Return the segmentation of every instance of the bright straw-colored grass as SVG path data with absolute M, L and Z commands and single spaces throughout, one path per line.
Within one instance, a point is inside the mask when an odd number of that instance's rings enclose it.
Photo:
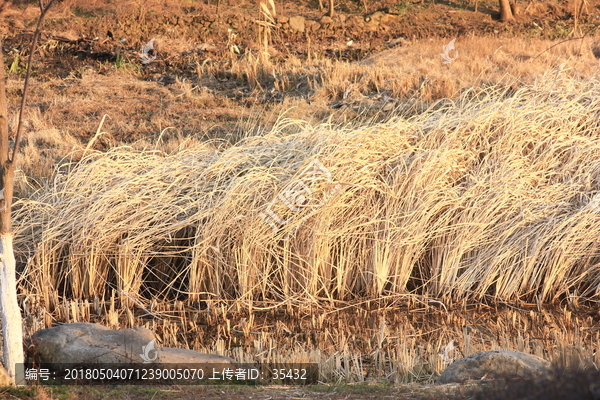
M 600 289 L 600 200 L 600 82 L 593 80 L 581 82 L 555 72 L 510 94 L 493 88 L 465 93 L 459 101 L 439 103 L 426 112 L 409 119 L 392 118 L 389 122 L 372 126 L 344 127 L 304 125 L 297 134 L 283 135 L 287 124 L 303 124 L 297 121 L 283 121 L 268 135 L 249 138 L 227 149 L 206 142 L 171 154 L 120 147 L 104 153 L 91 151 L 78 164 L 64 166 L 49 185 L 16 205 L 15 245 L 24 268 L 22 283 L 28 292 L 38 293 L 49 308 L 56 306 L 57 294 L 79 299 L 108 296 L 109 288 L 132 299 L 155 297 L 235 300 L 260 308 L 303 303 L 317 305 L 342 300 L 419 296 L 444 302 L 536 300 L 550 302 L 565 298 L 597 299 Z M 294 198 L 295 178 L 306 182 L 305 168 L 317 159 L 331 174 L 330 178 L 310 182 L 306 206 L 299 211 L 290 210 L 280 197 Z M 275 232 L 262 216 L 272 201 L 271 210 L 286 222 Z

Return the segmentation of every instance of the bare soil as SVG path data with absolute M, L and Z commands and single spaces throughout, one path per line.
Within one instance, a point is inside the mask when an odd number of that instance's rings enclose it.
M 392 386 L 373 383 L 371 384 L 347 385 L 283 386 L 180 386 L 151 386 L 143 387 L 139 386 L 85 387 L 55 387 L 12 389 L 0 390 L 0 399 L 44 400 L 49 399 L 76 399 L 97 400 L 109 398 L 114 399 L 140 400 L 145 399 L 166 399 L 191 400 L 201 398 L 208 398 L 222 400 L 234 400 L 305 399 L 357 400 L 378 399 L 421 400 L 430 399 L 447 400 L 465 398 L 460 389 L 457 385 L 422 385 L 412 384 Z
M 239 137 L 232 133 L 239 126 L 240 116 L 258 108 L 267 111 L 274 105 L 300 98 L 311 101 L 311 83 L 320 80 L 318 76 L 293 77 L 286 91 L 279 88 L 277 80 L 265 73 L 256 82 L 247 74 L 234 70 L 239 61 L 260 57 L 257 20 L 266 19 L 257 2 L 143 1 L 88 1 L 71 0 L 57 3 L 47 17 L 33 77 L 46 82 L 56 93 L 73 97 L 72 84 L 93 74 L 98 80 L 90 81 L 110 104 L 104 110 L 90 109 L 86 115 L 96 115 L 94 128 L 80 129 L 76 136 L 85 142 L 94 134 L 102 113 L 118 120 L 119 108 L 128 110 L 129 114 L 146 115 L 148 120 L 159 114 L 171 123 L 193 120 L 194 124 L 176 124 L 183 135 L 202 133 L 207 139 L 226 137 L 234 141 Z M 477 2 L 457 1 L 401 1 L 382 0 L 362 2 L 348 1 L 339 2 L 337 13 L 330 24 L 315 1 L 278 2 L 269 41 L 269 63 L 276 65 L 295 60 L 304 61 L 319 60 L 357 61 L 391 48 L 407 46 L 417 40 L 474 36 L 538 38 L 543 39 L 571 38 L 580 34 L 592 35 L 596 31 L 599 6 L 594 2 L 588 2 L 575 28 L 572 7 L 562 2 L 518 2 L 517 7 L 521 9 L 516 23 L 506 24 L 497 21 L 497 2 L 489 0 Z M 0 18 L 0 34 L 3 38 L 3 48 L 14 78 L 22 76 L 26 63 L 31 36 L 38 15 L 37 2 L 17 1 Z M 187 102 L 156 104 L 156 100 L 174 93 L 173 83 L 188 81 L 194 90 L 203 90 L 205 100 L 188 107 Z M 133 142 L 146 135 L 144 126 L 134 125 L 111 129 L 112 138 L 119 143 Z M 155 37 L 156 60 L 142 66 L 139 54 L 143 45 Z M 323 121 L 340 112 L 334 97 L 327 107 L 312 113 L 317 120 Z M 299 16 L 305 20 L 305 32 L 290 28 L 289 18 Z M 114 70 L 130 71 L 132 80 L 128 82 L 111 75 Z M 48 102 L 30 105 L 39 106 L 42 113 L 52 105 Z M 158 124 L 150 135 L 156 138 L 164 126 Z M 128 96 L 133 85 L 140 96 Z M 81 121 L 76 118 L 72 122 L 81 127 Z M 272 123 L 273 118 L 266 118 L 266 125 Z M 77 109 L 88 106 L 78 102 Z M 193 125 L 193 132 L 185 127 Z M 12 99 L 18 99 L 18 91 Z M 380 91 L 373 88 L 374 95 Z

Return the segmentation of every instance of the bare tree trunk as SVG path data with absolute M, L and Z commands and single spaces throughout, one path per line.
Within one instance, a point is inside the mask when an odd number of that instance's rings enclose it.
M 32 40 L 19 114 L 18 123 L 14 140 L 14 148 L 10 151 L 6 94 L 6 80 L 1 42 L 0 43 L 0 317 L 2 321 L 2 330 L 4 342 L 4 365 L 12 384 L 25 384 L 23 365 L 24 361 L 22 319 L 17 299 L 16 282 L 16 265 L 12 243 L 13 237 L 11 222 L 11 212 L 13 199 L 15 166 L 20 147 L 23 116 L 27 95 L 32 62 L 44 17 L 54 0 L 49 0 L 45 6 L 43 0 L 39 0 L 41 13 Z
M 2 331 L 4 342 L 4 365 L 13 384 L 17 377 L 20 383 L 24 377 L 18 376 L 16 365 L 24 363 L 22 327 L 22 320 L 17 300 L 16 285 L 16 265 L 13 251 L 10 212 L 12 204 L 14 181 L 14 164 L 8 159 L 9 149 L 9 138 L 7 118 L 6 87 L 6 80 L 2 50 L 0 42 L 0 317 L 2 321 Z
M 329 0 L 329 4 L 328 15 L 330 17 L 334 17 L 335 13 L 334 6 L 334 0 Z
M 2 330 L 4 342 L 4 364 L 12 383 L 23 384 L 24 377 L 23 368 L 24 357 L 23 346 L 22 319 L 19 306 L 17 302 L 16 285 L 16 276 L 15 271 L 16 265 L 13 251 L 12 242 L 13 237 L 11 233 L 2 233 L 0 236 L 0 256 L 2 260 L 0 264 L 0 305 L 0 317 L 2 320 Z
M 500 6 L 500 20 L 503 22 L 508 22 L 513 21 L 515 20 L 512 11 L 511 7 L 510 0 L 499 0 Z

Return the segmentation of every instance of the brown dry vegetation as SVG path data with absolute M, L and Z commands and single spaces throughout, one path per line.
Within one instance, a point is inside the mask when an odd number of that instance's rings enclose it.
M 246 139 L 232 146 L 189 139 L 177 151 L 141 150 L 120 146 L 105 152 L 89 149 L 76 152 L 80 162 L 62 164 L 50 182 L 17 204 L 16 244 L 24 264 L 22 288 L 32 313 L 32 329 L 60 321 L 99 320 L 112 326 L 144 325 L 162 332 L 162 342 L 228 354 L 240 359 L 319 361 L 325 373 L 361 381 L 364 365 L 400 380 L 416 378 L 443 370 L 442 348 L 453 339 L 464 354 L 491 348 L 513 348 L 537 353 L 551 359 L 569 359 L 566 344 L 577 342 L 576 361 L 597 362 L 590 353 L 597 338 L 597 314 L 572 322 L 568 315 L 582 303 L 596 301 L 600 277 L 595 232 L 599 223 L 597 203 L 598 183 L 598 83 L 594 80 L 579 82 L 558 71 L 512 94 L 504 90 L 470 91 L 457 101 L 437 104 L 427 112 L 374 125 L 345 128 L 283 120 L 270 133 Z M 331 181 L 312 187 L 313 201 L 324 202 L 307 220 L 302 217 L 314 209 L 292 213 L 280 201 L 272 210 L 290 222 L 275 233 L 260 215 L 277 195 L 285 191 L 310 161 L 317 159 L 332 173 Z M 528 312 L 493 313 L 497 327 L 474 339 L 466 321 L 452 313 L 444 317 L 449 308 L 459 312 L 475 304 L 539 304 Z M 544 303 L 565 308 L 558 318 L 545 319 Z M 422 319 L 412 322 L 397 314 L 417 311 Z M 218 339 L 207 345 L 205 332 Z M 549 324 L 560 328 L 552 335 Z M 430 332 L 419 324 L 432 324 Z M 542 328 L 535 336 L 531 327 Z
M 252 58 L 237 61 L 224 70 L 216 64 L 199 65 L 192 77 L 174 78 L 171 84 L 145 80 L 135 64 L 118 68 L 105 65 L 83 67 L 65 79 L 33 80 L 30 109 L 26 117 L 30 143 L 22 166 L 27 177 L 37 180 L 52 173 L 51 166 L 67 154 L 78 141 L 86 144 L 97 132 L 103 116 L 107 116 L 101 127 L 102 133 L 92 145 L 93 149 L 104 150 L 125 142 L 139 148 L 155 147 L 154 143 L 161 137 L 160 145 L 168 152 L 178 147 L 177 140 L 190 137 L 205 140 L 217 139 L 233 143 L 244 137 L 268 131 L 281 116 L 305 121 L 312 124 L 328 121 L 334 124 L 356 124 L 384 121 L 394 115 L 410 116 L 423 111 L 435 101 L 444 98 L 455 98 L 473 87 L 482 89 L 496 85 L 513 90 L 525 84 L 532 84 L 542 71 L 560 67 L 566 75 L 578 79 L 591 78 L 597 73 L 598 61 L 593 52 L 598 45 L 594 38 L 563 43 L 547 51 L 555 42 L 544 40 L 477 38 L 466 38 L 458 42 L 459 58 L 449 65 L 443 65 L 439 52 L 445 42 L 439 39 L 419 41 L 379 53 L 357 63 L 338 62 L 325 59 L 307 62 L 293 57 L 285 63 L 264 65 Z M 16 100 L 22 84 L 17 74 L 9 82 L 9 96 Z M 260 78 L 260 68 L 268 70 L 263 75 L 274 79 Z M 17 124 L 15 112 L 12 124 Z M 263 82 L 252 86 L 250 82 Z
M 63 322 L 96 321 L 115 327 L 145 326 L 157 332 L 163 346 L 178 346 L 229 355 L 241 361 L 288 362 L 319 361 L 324 379 L 358 381 L 384 377 L 392 382 L 431 381 L 452 360 L 481 350 L 512 349 L 539 355 L 563 366 L 598 366 L 599 316 L 597 309 L 600 280 L 598 243 L 600 176 L 598 41 L 593 36 L 564 43 L 543 39 L 461 36 L 457 41 L 458 59 L 445 65 L 439 54 L 449 39 L 402 39 L 397 46 L 351 63 L 311 54 L 264 58 L 251 49 L 235 56 L 224 43 L 221 56 L 194 60 L 179 73 L 163 61 L 143 68 L 134 56 L 115 62 L 74 63 L 54 76 L 40 73 L 34 81 L 26 118 L 27 137 L 18 185 L 20 199 L 15 206 L 15 243 L 21 268 L 21 297 L 28 332 Z M 332 176 L 311 185 L 308 206 L 293 213 L 279 199 L 314 159 L 323 164 Z M 9 97 L 15 105 L 22 84 L 17 61 L 9 80 Z M 274 200 L 273 210 L 286 221 L 276 231 L 260 216 Z M 58 13 L 68 13 L 77 5 L 64 3 Z M 50 39 L 43 51 L 60 53 Z M 444 353 L 451 340 L 458 349 Z M 184 40 L 173 54 L 186 51 Z

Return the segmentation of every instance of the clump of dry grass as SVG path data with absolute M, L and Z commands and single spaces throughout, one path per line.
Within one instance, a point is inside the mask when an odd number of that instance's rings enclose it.
M 596 299 L 599 293 L 598 246 L 594 232 L 600 227 L 600 216 L 596 198 L 599 191 L 598 82 L 579 82 L 554 73 L 541 83 L 518 90 L 512 96 L 489 89 L 409 119 L 395 119 L 380 125 L 344 129 L 325 126 L 306 126 L 298 133 L 284 136 L 279 133 L 294 121 L 283 122 L 269 135 L 248 138 L 234 147 L 219 149 L 207 143 L 172 154 L 118 148 L 105 153 L 93 152 L 34 195 L 18 204 L 15 248 L 22 249 L 21 260 L 24 265 L 23 287 L 42 296 L 44 304 L 55 308 L 58 294 L 78 299 L 103 297 L 111 287 L 129 298 L 174 297 L 198 300 L 233 299 L 248 306 L 314 304 L 389 296 L 425 296 L 449 303 L 476 300 L 530 300 L 546 301 Z M 301 211 L 291 211 L 278 195 L 297 196 L 291 190 L 302 169 L 316 159 L 332 174 L 311 187 Z M 274 230 L 261 216 L 273 200 L 272 211 L 288 222 Z
M 483 302 L 560 301 L 575 305 L 581 297 L 597 300 L 598 280 L 596 233 L 599 221 L 596 197 L 598 190 L 598 81 L 579 82 L 554 72 L 536 84 L 511 93 L 491 88 L 469 92 L 456 102 L 443 101 L 422 115 L 367 127 L 312 126 L 293 121 L 281 121 L 275 131 L 262 137 L 250 137 L 233 147 L 191 142 L 177 151 L 137 150 L 123 146 L 105 153 L 91 150 L 79 162 L 61 167 L 50 184 L 18 204 L 16 241 L 24 268 L 21 279 L 24 309 L 38 328 L 60 321 L 98 320 L 112 326 L 145 326 L 157 332 L 163 344 L 234 356 L 239 361 L 287 362 L 318 361 L 325 377 L 356 382 L 383 375 L 394 381 L 430 380 L 451 361 L 484 349 L 512 349 L 538 354 L 560 365 L 588 365 L 599 362 L 593 350 L 599 335 L 594 317 L 576 318 L 566 309 L 557 317 L 543 311 L 467 312 L 445 312 L 453 306 Z M 333 174 L 312 187 L 312 199 L 303 211 L 291 212 L 279 198 L 312 160 L 318 160 Z M 276 231 L 259 216 L 274 199 L 273 211 L 289 222 Z M 401 305 L 400 309 L 377 309 L 376 304 Z M 348 314 L 333 309 L 342 305 L 348 307 Z M 280 317 L 282 309 L 298 318 Z M 445 354 L 452 340 L 457 348 Z

